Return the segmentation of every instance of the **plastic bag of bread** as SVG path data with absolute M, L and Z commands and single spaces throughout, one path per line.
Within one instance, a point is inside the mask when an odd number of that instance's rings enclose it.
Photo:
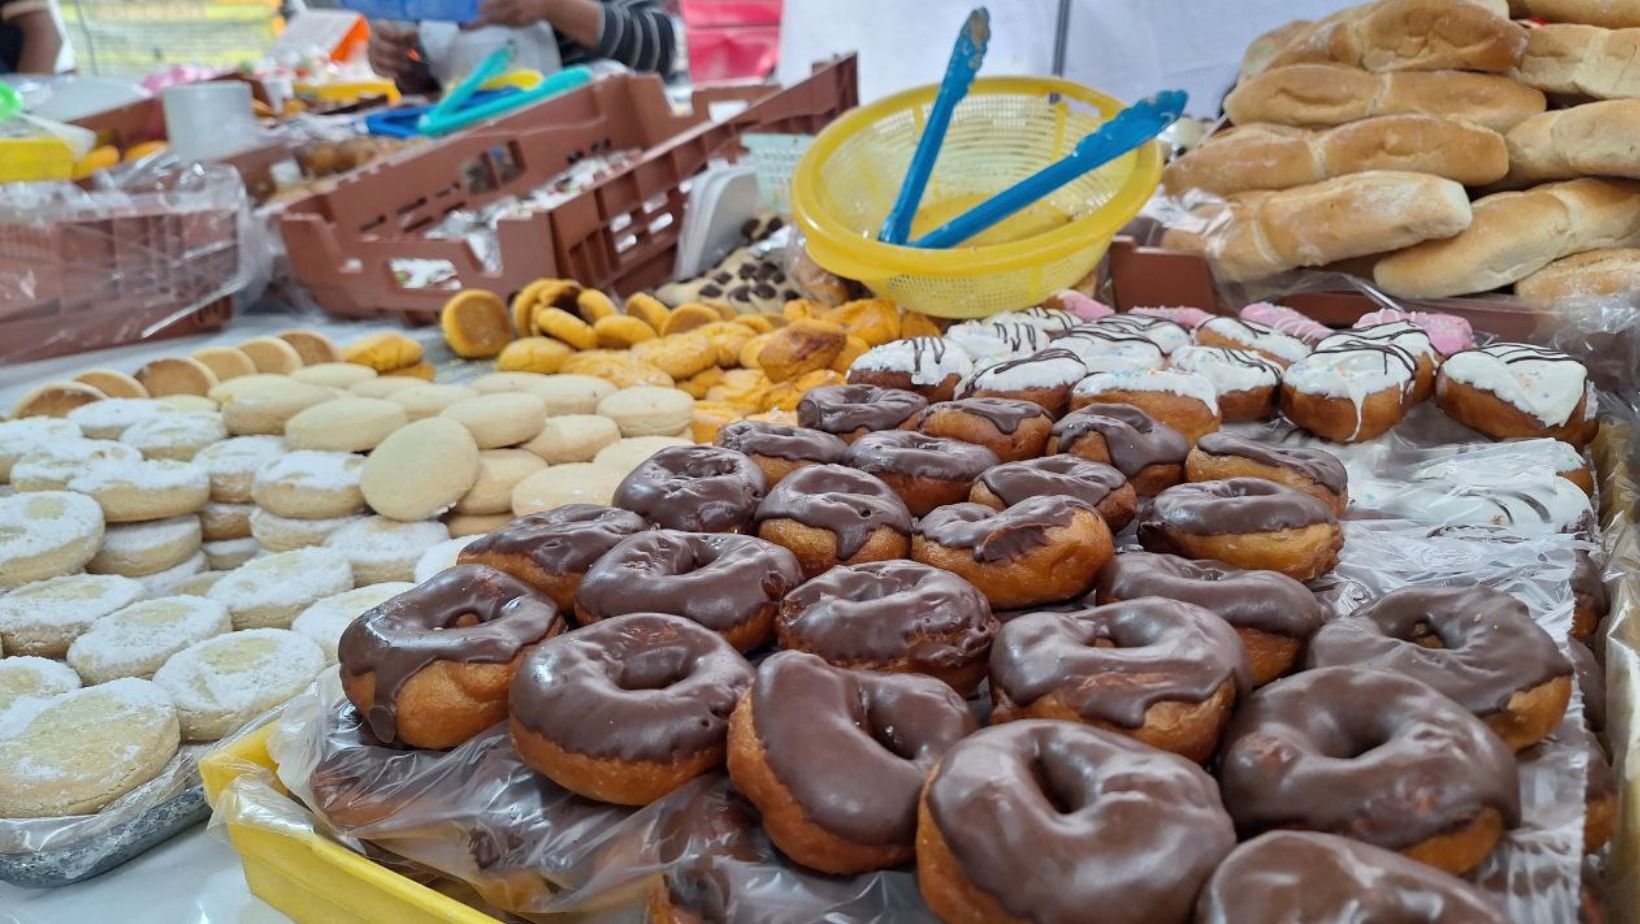
M 1342 10 L 1318 22 L 1292 22 L 1262 35 L 1250 45 L 1243 62 L 1242 75 L 1247 78 L 1272 68 L 1301 63 L 1340 63 L 1375 71 L 1447 69 L 1500 72 L 1516 66 L 1526 45 L 1526 29 L 1510 21 L 1503 3 L 1476 0 L 1380 0 Z

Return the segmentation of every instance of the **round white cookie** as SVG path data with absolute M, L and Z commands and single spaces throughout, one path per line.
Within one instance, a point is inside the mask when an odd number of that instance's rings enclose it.
M 258 509 L 254 504 L 242 503 L 226 503 L 211 501 L 204 505 L 198 513 L 201 524 L 203 539 L 207 541 L 219 541 L 249 537 L 251 533 L 250 520 L 252 513 Z
M 81 678 L 69 666 L 48 658 L 32 656 L 20 656 L 0 659 L 0 714 L 21 699 L 48 697 L 78 689 L 82 686 Z
M 108 398 L 70 410 L 66 419 L 79 426 L 84 436 L 97 439 L 117 440 L 126 429 L 138 422 L 159 416 L 178 413 L 174 408 L 157 400 L 142 398 Z
M 146 597 L 156 597 L 177 594 L 176 588 L 185 581 L 208 570 L 208 560 L 202 548 L 188 559 L 169 569 L 135 578 L 144 588 Z
M 224 503 L 248 503 L 252 501 L 252 491 L 255 474 L 261 467 L 285 454 L 287 449 L 283 438 L 278 436 L 247 436 L 231 438 L 204 448 L 192 460 L 205 469 L 210 480 L 212 500 Z
M 252 537 L 265 549 L 271 552 L 281 552 L 321 545 L 328 536 L 344 526 L 365 519 L 367 514 L 356 514 L 339 517 L 316 519 L 306 519 L 281 517 L 257 507 L 250 516 L 250 526 Z
M 94 498 L 101 507 L 108 523 L 130 523 L 167 518 L 195 512 L 210 499 L 210 481 L 204 469 L 190 462 L 156 459 L 129 463 L 103 462 L 90 466 L 70 480 L 68 489 Z
M 280 516 L 295 518 L 320 519 L 344 516 L 364 509 L 364 497 L 360 489 L 360 476 L 365 463 L 364 457 L 348 453 L 311 450 L 292 451 L 257 470 L 253 485 L 252 496 L 258 506 Z
M 39 491 L 66 490 L 71 479 L 91 466 L 106 461 L 121 463 L 133 463 L 141 460 L 141 454 L 133 448 L 114 441 L 74 438 L 42 444 L 21 457 L 11 470 L 11 484 L 19 491 Z
M 219 404 L 214 400 L 205 396 L 186 394 L 174 394 L 158 398 L 160 402 L 182 412 L 215 412 L 219 410 Z
M 694 400 L 688 393 L 675 388 L 643 386 L 623 389 L 603 398 L 597 406 L 597 413 L 614 421 L 624 437 L 659 436 L 674 436 L 689 427 L 693 416 Z
M 425 380 L 411 376 L 389 374 L 355 383 L 346 389 L 352 394 L 360 397 L 385 398 L 402 390 L 427 384 Z
M 297 381 L 334 388 L 347 389 L 356 384 L 374 379 L 379 375 L 373 368 L 353 363 L 341 362 L 329 362 L 306 366 L 291 373 L 290 377 Z
M 183 737 L 191 741 L 214 741 L 228 735 L 266 711 L 295 696 L 307 686 L 325 665 L 324 653 L 314 641 L 288 630 L 267 628 L 238 631 L 200 641 L 171 656 L 154 674 L 154 683 L 169 694 L 177 710 Z
M 207 567 L 214 571 L 231 571 L 263 553 L 264 549 L 253 537 L 239 538 L 204 542 L 201 549 L 205 556 Z
M 360 487 L 369 506 L 381 515 L 404 521 L 416 521 L 438 516 L 453 507 L 475 484 L 479 473 L 479 450 L 470 432 L 456 421 L 440 416 L 417 421 L 395 432 L 369 455 L 360 477 Z
M 296 415 L 286 424 L 285 437 L 291 448 L 348 452 L 366 452 L 374 448 L 389 435 L 409 422 L 409 416 L 404 407 L 392 401 L 377 398 L 347 397 L 315 406 Z
M 568 414 L 549 418 L 540 433 L 521 447 L 551 464 L 592 461 L 602 449 L 621 441 L 621 433 L 617 424 L 609 418 L 594 414 Z
M 494 449 L 480 451 L 480 470 L 475 484 L 455 505 L 454 512 L 469 514 L 495 514 L 510 513 L 512 491 L 518 482 L 544 469 L 547 464 L 539 456 L 522 449 Z
M 616 473 L 617 479 L 622 478 L 645 461 L 656 452 L 663 448 L 694 445 L 692 440 L 669 436 L 643 436 L 626 438 L 598 452 L 593 461 L 597 465 Z
M 189 514 L 165 519 L 139 523 L 108 525 L 99 552 L 87 563 L 86 570 L 94 574 L 109 574 L 139 577 L 163 571 L 181 564 L 201 549 L 202 531 L 199 516 Z
M 624 476 L 596 463 L 572 463 L 550 467 L 521 481 L 515 486 L 512 497 L 513 514 L 519 516 L 576 503 L 607 505 L 611 503 L 615 491 Z
M 441 572 L 455 566 L 461 550 L 479 538 L 479 533 L 452 538 L 428 548 L 416 562 L 413 576 L 416 583 L 422 583 Z
M 285 628 L 305 608 L 318 600 L 354 588 L 352 568 L 345 556 L 333 550 L 321 548 L 304 548 L 254 559 L 229 574 L 210 589 L 208 597 L 228 607 L 236 629 L 272 627 Z
M 452 513 L 445 515 L 442 519 L 453 537 L 477 536 L 492 532 L 506 525 L 515 518 L 510 509 L 504 513 L 496 514 L 470 514 Z
M 172 413 L 145 418 L 134 423 L 119 436 L 120 442 L 138 449 L 146 458 L 155 459 L 191 460 L 205 447 L 226 439 L 228 435 L 220 414 L 213 412 Z
M 205 571 L 182 579 L 170 588 L 169 594 L 175 596 L 207 596 L 211 587 L 228 575 L 231 571 Z
M 95 500 L 79 494 L 60 491 L 41 491 L 0 497 L 0 588 L 10 588 L 79 571 L 95 554 L 104 534 L 104 514 Z
M 405 408 L 411 420 L 420 420 L 438 415 L 447 408 L 461 401 L 478 396 L 479 392 L 462 385 L 424 383 L 418 386 L 395 391 L 386 398 Z
M 601 400 L 616 391 L 616 386 L 606 380 L 592 376 L 575 374 L 541 375 L 538 380 L 531 380 L 520 389 L 541 398 L 545 403 L 549 417 L 572 414 L 593 414 Z
M 316 602 L 301 613 L 291 625 L 291 630 L 310 639 L 318 645 L 324 653 L 327 663 L 335 663 L 337 659 L 337 648 L 341 635 L 348 625 L 365 612 L 393 597 L 413 588 L 414 584 L 407 582 L 383 582 L 338 594 Z
M 260 374 L 232 380 L 213 389 L 211 397 L 221 401 L 224 421 L 230 433 L 237 435 L 282 435 L 289 419 L 307 408 L 335 399 L 335 392 L 327 387 L 297 381 L 286 376 Z
M 123 576 L 78 574 L 53 578 L 22 586 L 0 597 L 0 645 L 9 655 L 33 655 L 60 659 L 73 641 L 99 619 L 143 598 L 145 590 L 139 582 Z
M 352 567 L 356 586 L 362 586 L 393 581 L 407 581 L 412 579 L 416 563 L 427 548 L 449 539 L 448 529 L 439 521 L 402 522 L 379 516 L 372 516 L 340 528 L 325 540 L 324 547 L 337 551 L 346 556 Z
M 127 678 L 46 698 L 26 699 L 0 713 L 0 752 L 7 756 L 0 764 L 0 818 L 54 817 L 94 812 L 157 775 L 175 754 L 180 744 L 178 716 L 168 694 L 151 681 Z
M 499 393 L 479 396 L 456 402 L 441 412 L 441 416 L 456 420 L 468 429 L 481 450 L 513 446 L 526 442 L 540 433 L 546 421 L 546 405 L 539 397 L 523 393 Z
M 79 427 L 66 419 L 51 417 L 32 417 L 0 422 L 0 483 L 10 482 L 12 467 L 24 456 L 48 445 L 81 438 L 82 434 Z
M 150 678 L 172 655 L 197 642 L 232 631 L 231 619 L 225 606 L 203 597 L 178 595 L 138 602 L 99 620 L 68 649 L 67 662 L 86 684 L 100 684 L 124 677 Z

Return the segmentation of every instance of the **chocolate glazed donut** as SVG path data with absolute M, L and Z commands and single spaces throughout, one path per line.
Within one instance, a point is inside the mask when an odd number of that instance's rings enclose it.
M 1590 553 L 1583 550 L 1576 550 L 1575 554 L 1575 566 L 1571 582 L 1574 604 L 1573 625 L 1571 631 L 1572 637 L 1587 644 L 1593 640 L 1601 622 L 1609 611 L 1610 600 L 1608 592 L 1603 582 L 1602 569 Z
M 947 401 L 931 405 L 908 422 L 908 426 L 927 435 L 957 440 L 987 447 L 1004 462 L 1033 458 L 1041 455 L 1055 419 L 1046 410 L 1034 402 L 988 397 Z
M 1482 891 L 1469 883 L 1398 854 L 1349 839 L 1315 832 L 1280 831 L 1264 834 L 1235 848 L 1213 874 L 1197 902 L 1195 924 L 1252 924 L 1265 921 L 1292 921 L 1307 924 L 1366 924 L 1394 921 L 1398 924 L 1508 924 L 1508 920 Z
M 1289 671 L 1306 642 L 1326 620 L 1326 609 L 1309 589 L 1293 579 L 1273 571 L 1248 571 L 1217 562 L 1144 552 L 1128 552 L 1116 556 L 1100 571 L 1094 596 L 1098 605 L 1151 596 L 1191 603 L 1215 613 L 1235 630 L 1248 656 L 1253 684 L 1259 687 Z
M 687 618 L 723 635 L 739 651 L 749 651 L 769 640 L 780 599 L 803 580 L 796 557 L 782 547 L 754 537 L 659 530 L 633 535 L 613 548 L 588 571 L 577 594 L 577 615 L 583 623 L 634 612 L 667 613 Z
M 913 859 L 918 797 L 928 771 L 955 743 L 976 729 L 976 721 L 961 696 L 935 678 L 904 674 L 884 674 L 833 667 L 815 656 L 799 652 L 779 652 L 762 661 L 751 689 L 739 701 L 730 723 L 728 768 L 732 783 L 758 807 L 770 839 L 799 864 L 827 873 L 847 875 L 896 866 Z
M 971 488 L 969 500 L 1000 510 L 1034 496 L 1062 495 L 1080 499 L 1094 505 L 1112 532 L 1118 532 L 1134 518 L 1137 506 L 1137 495 L 1123 474 L 1114 467 L 1067 454 L 1059 454 L 1036 459 L 1002 464 L 987 470 Z
M 1139 408 L 1125 404 L 1096 404 L 1071 413 L 1056 423 L 1045 449 L 1048 454 L 1067 453 L 1093 461 L 1113 465 L 1127 477 L 1139 496 L 1153 496 L 1184 479 L 1184 463 L 1190 450 L 1190 443 L 1181 433 L 1153 419 Z
M 899 428 L 929 404 L 927 399 L 912 392 L 861 384 L 852 384 L 811 389 L 797 402 L 796 413 L 801 426 L 837 435 L 849 444 L 869 433 Z
M 1395 671 L 1418 679 L 1477 715 L 1513 749 L 1519 751 L 1543 739 L 1558 726 L 1572 695 L 1572 666 L 1549 635 L 1533 621 L 1525 605 L 1513 596 L 1488 588 L 1407 588 L 1392 592 L 1323 627 L 1311 641 L 1307 658 L 1309 666 L 1359 665 Z
M 904 558 L 909 552 L 912 517 L 904 502 L 886 483 L 869 474 L 839 465 L 815 465 L 794 473 L 771 491 L 759 507 L 755 519 L 758 536 L 788 549 L 796 556 L 806 577 L 813 577 L 837 565 Z
M 799 468 L 810 465 L 841 463 L 848 445 L 832 434 L 815 430 L 761 421 L 739 420 L 725 425 L 718 432 L 714 445 L 744 454 L 761 468 L 771 490 L 784 478 Z
M 1267 444 L 1222 432 L 1202 436 L 1185 461 L 1187 478 L 1193 482 L 1210 481 L 1238 477 L 1256 477 L 1282 484 L 1311 495 L 1324 502 L 1340 517 L 1348 506 L 1347 471 L 1337 457 L 1323 450 Z
M 1517 763 L 1507 745 L 1468 711 L 1418 680 L 1388 671 L 1355 667 L 1316 668 L 1278 681 L 1255 692 L 1232 719 L 1221 756 L 1220 779 L 1225 803 L 1244 838 L 1278 827 L 1335 833 L 1381 847 L 1457 875 L 1479 866 L 1507 829 L 1520 823 L 1520 799 Z
M 645 805 L 724 762 L 729 713 L 752 681 L 753 669 L 721 636 L 685 619 L 659 614 L 637 613 L 616 617 L 557 638 L 533 651 L 512 684 L 510 730 L 513 743 L 524 762 L 562 787 L 587 798 L 623 805 Z
M 970 584 L 948 571 L 909 561 L 888 561 L 834 568 L 793 590 L 782 603 L 776 626 L 780 647 L 813 653 L 833 665 L 856 669 L 927 674 L 943 680 L 965 696 L 983 679 L 993 636 L 999 626 L 985 597 Z
M 586 570 L 624 537 L 649 529 L 649 524 L 639 515 L 618 508 L 587 504 L 573 504 L 516 518 L 498 530 L 480 537 L 459 552 L 458 563 L 487 565 L 518 578 L 553 600 L 562 612 L 572 611 L 575 593 Z
M 851 445 L 845 464 L 880 478 L 900 495 L 913 515 L 924 516 L 937 507 L 958 502 L 967 497 L 973 481 L 998 462 L 996 455 L 983 447 L 954 440 L 928 436 L 914 431 L 892 431 L 864 436 Z
M 533 647 L 565 628 L 555 606 L 523 582 L 489 567 L 460 564 L 366 612 L 345 629 L 338 644 L 341 682 L 348 698 L 365 717 L 372 733 L 383 743 L 435 749 L 452 748 L 501 720 L 507 712 L 508 688 L 520 663 Z
M 1156 497 L 1150 517 L 1139 524 L 1138 540 L 1149 551 L 1180 554 L 1195 559 L 1214 559 L 1249 570 L 1274 570 L 1300 581 L 1310 581 L 1332 569 L 1344 539 L 1331 507 L 1312 496 L 1260 478 L 1233 478 L 1224 480 L 1182 484 L 1167 489 Z
M 744 454 L 716 447 L 699 445 L 667 447 L 656 452 L 624 478 L 614 493 L 613 504 L 642 516 L 660 528 L 699 532 L 743 532 L 749 528 L 755 511 L 766 492 L 767 482 L 761 469 Z
M 983 729 L 953 746 L 929 777 L 919 806 L 916 855 L 919 887 L 931 910 L 947 922 L 1034 922 L 1038 924 L 1084 924 L 1095 917 L 1102 924 L 1185 924 L 1202 883 L 1236 843 L 1232 826 L 1219 802 L 1216 784 L 1201 768 L 1183 759 L 1102 730 L 1064 722 L 1028 721 Z
M 953 504 L 931 512 L 917 523 L 912 542 L 912 559 L 953 572 L 975 586 L 995 608 L 1010 609 L 1065 600 L 1086 593 L 1092 586 L 1098 571 L 1114 553 L 1112 534 L 1091 503 L 1061 495 L 1032 497 L 1001 511 L 975 503 Z
M 1022 616 L 1004 624 L 993 645 L 990 666 L 993 724 L 1032 717 L 1080 722 L 1122 733 L 1150 745 L 1202 763 L 1215 752 L 1221 733 L 1236 705 L 1249 690 L 1247 661 L 1233 630 L 1213 613 L 1192 604 L 1149 597 L 1069 613 L 1041 612 Z

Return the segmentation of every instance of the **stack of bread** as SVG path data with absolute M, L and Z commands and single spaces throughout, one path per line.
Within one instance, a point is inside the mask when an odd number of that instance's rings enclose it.
M 1163 183 L 1171 195 L 1195 188 L 1225 199 L 1199 208 L 1210 230 L 1193 242 L 1215 258 L 1226 278 L 1242 281 L 1302 267 L 1336 266 L 1371 276 L 1382 290 L 1404 297 L 1445 297 L 1510 287 L 1532 305 L 1545 306 L 1566 297 L 1611 295 L 1640 287 L 1640 155 L 1630 139 L 1640 113 L 1640 83 L 1627 65 L 1640 41 L 1640 5 L 1564 0 L 1375 0 L 1316 22 L 1293 22 L 1260 36 L 1247 50 L 1239 83 L 1224 102 L 1233 125 L 1168 166 Z

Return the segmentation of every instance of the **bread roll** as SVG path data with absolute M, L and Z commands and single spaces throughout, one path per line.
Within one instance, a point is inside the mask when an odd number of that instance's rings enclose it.
M 1520 18 L 1533 18 L 1556 23 L 1578 23 L 1617 29 L 1640 26 L 1640 0 L 1508 0 L 1511 14 Z
M 1268 68 L 1303 63 L 1335 62 L 1377 71 L 1450 69 L 1501 72 L 1516 66 L 1527 44 L 1526 30 L 1482 4 L 1457 0 L 1380 0 L 1344 10 L 1316 23 L 1291 23 L 1255 40 L 1244 59 L 1243 76 L 1252 76 Z
M 1450 71 L 1414 71 L 1380 74 L 1334 64 L 1301 64 L 1271 69 L 1239 84 L 1225 100 L 1225 110 L 1235 124 L 1266 123 L 1299 126 L 1324 126 L 1339 125 L 1379 115 L 1418 113 L 1462 118 L 1501 132 L 1546 108 L 1544 93 L 1503 76 Z
M 1588 250 L 1640 245 L 1640 182 L 1626 180 L 1581 179 L 1538 186 L 1525 191 L 1500 193 L 1478 200 L 1473 207 L 1473 221 L 1463 233 L 1445 240 L 1432 240 L 1382 258 L 1373 273 L 1380 289 L 1404 297 L 1442 297 L 1488 291 L 1516 282 L 1560 258 Z
M 1515 283 L 1516 294 L 1529 305 L 1539 308 L 1547 308 L 1564 299 L 1622 296 L 1632 296 L 1640 291 L 1640 249 L 1622 248 L 1591 251 L 1573 255 L 1553 262 Z
M 1640 69 L 1632 65 L 1640 53 L 1640 28 L 1612 29 L 1572 24 L 1553 24 L 1529 29 L 1527 49 L 1519 66 L 1510 74 L 1521 82 L 1549 93 L 1572 94 L 1607 99 L 1640 96 Z
M 1509 169 L 1508 149 L 1501 134 L 1461 120 L 1418 114 L 1378 116 L 1323 131 L 1312 131 L 1285 126 L 1258 124 L 1237 127 L 1218 133 L 1168 165 L 1164 172 L 1164 187 L 1174 196 L 1190 187 L 1224 195 L 1259 189 L 1284 189 L 1350 173 L 1372 170 L 1392 170 L 1430 174 L 1474 186 L 1500 181 Z
M 1510 159 L 1510 182 L 1530 183 L 1590 176 L 1612 176 L 1640 178 L 1640 99 L 1623 99 L 1590 103 L 1572 108 L 1547 112 L 1523 121 L 1507 134 Z
M 1454 181 L 1421 174 L 1387 171 L 1374 171 L 1343 176 L 1317 183 L 1276 192 L 1245 193 L 1232 199 L 1230 221 L 1213 234 L 1208 250 L 1226 277 L 1236 281 L 1257 278 L 1297 267 L 1321 266 L 1341 260 L 1409 246 L 1413 242 L 1452 236 L 1470 225 L 1470 205 L 1462 186 Z

